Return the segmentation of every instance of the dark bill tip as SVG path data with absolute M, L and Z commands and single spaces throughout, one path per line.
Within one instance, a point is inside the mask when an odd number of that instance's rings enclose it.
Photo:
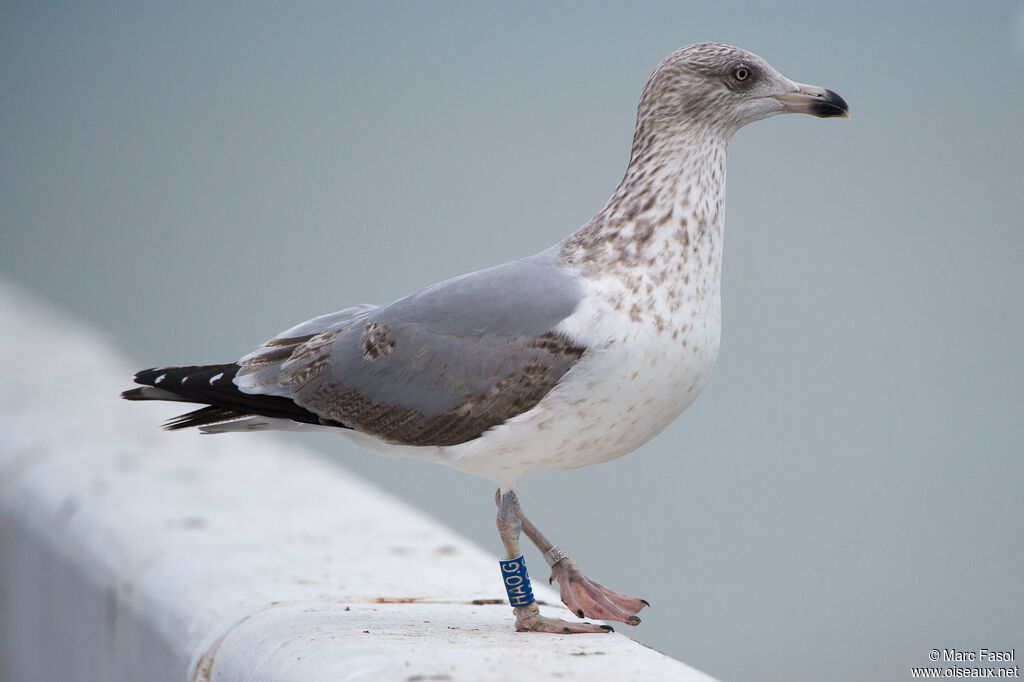
M 810 107 L 809 113 L 815 116 L 822 117 L 849 117 L 849 107 L 846 101 L 842 97 L 832 90 L 825 89 L 825 97 L 814 102 Z

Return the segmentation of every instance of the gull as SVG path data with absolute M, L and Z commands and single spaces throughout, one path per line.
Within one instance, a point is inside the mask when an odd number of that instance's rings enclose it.
M 620 594 L 591 580 L 526 518 L 517 499 L 517 485 L 522 476 L 538 471 L 572 469 L 608 461 L 631 452 L 660 432 L 689 406 L 709 379 L 720 345 L 725 169 L 730 138 L 744 125 L 780 113 L 795 112 L 824 117 L 849 117 L 848 105 L 835 91 L 790 81 L 757 55 L 732 46 L 700 42 L 672 52 L 655 68 L 641 94 L 626 173 L 603 208 L 581 228 L 542 253 L 441 282 L 383 306 L 362 304 L 309 320 L 285 331 L 233 363 L 148 369 L 134 375 L 139 387 L 121 394 L 129 400 L 170 400 L 205 405 L 166 422 L 165 429 L 196 427 L 206 433 L 312 429 L 337 431 L 360 445 L 387 455 L 417 457 L 481 476 L 496 482 L 497 525 L 506 556 L 499 564 L 518 630 L 558 633 L 607 632 L 610 625 L 545 617 L 534 600 L 519 544 L 522 532 L 536 545 L 548 563 L 564 604 L 579 618 L 639 624 L 638 612 L 649 602 Z

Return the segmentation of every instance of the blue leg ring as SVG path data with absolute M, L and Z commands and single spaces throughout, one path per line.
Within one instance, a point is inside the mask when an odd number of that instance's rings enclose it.
M 508 597 L 510 605 L 515 608 L 529 605 L 535 602 L 523 555 L 520 556 L 509 560 L 499 560 L 503 580 Z

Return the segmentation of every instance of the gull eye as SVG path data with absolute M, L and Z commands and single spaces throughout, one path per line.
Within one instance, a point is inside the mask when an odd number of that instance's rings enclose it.
M 746 80 L 750 77 L 750 72 L 748 68 L 744 66 L 739 66 L 734 70 L 733 75 L 736 80 L 741 82 Z

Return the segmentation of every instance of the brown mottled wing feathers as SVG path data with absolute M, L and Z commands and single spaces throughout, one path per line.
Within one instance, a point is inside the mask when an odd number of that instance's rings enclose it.
M 313 411 L 323 418 L 344 423 L 350 427 L 390 442 L 411 445 L 447 446 L 462 443 L 480 436 L 484 431 L 534 407 L 556 384 L 581 356 L 584 350 L 558 335 L 549 333 L 530 340 L 511 339 L 506 343 L 507 351 L 503 361 L 489 368 L 491 385 L 487 391 L 464 394 L 461 400 L 445 411 L 422 410 L 377 401 L 363 393 L 340 382 L 318 381 L 312 376 L 295 394 L 295 402 Z M 379 358 L 367 358 L 368 363 L 375 361 Z
M 534 407 L 580 359 L 586 349 L 553 330 L 572 313 L 583 296 L 578 279 L 553 266 L 553 251 L 540 255 L 446 281 L 380 308 L 366 306 L 323 317 L 320 324 L 306 323 L 288 331 L 240 361 L 237 383 L 243 392 L 286 397 L 326 422 L 340 424 L 393 443 L 426 446 L 448 446 L 472 440 L 490 428 Z

